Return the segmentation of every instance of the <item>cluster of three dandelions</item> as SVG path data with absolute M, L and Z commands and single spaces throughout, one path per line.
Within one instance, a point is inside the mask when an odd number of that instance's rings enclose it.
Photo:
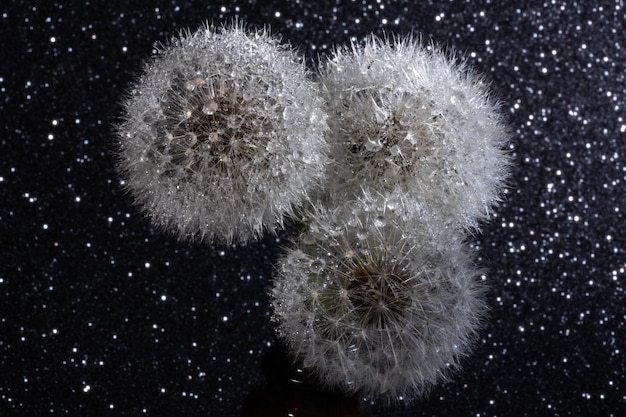
M 295 52 L 264 30 L 251 31 L 238 24 L 220 28 L 206 27 L 172 40 L 145 69 L 124 103 L 124 121 L 118 126 L 119 168 L 132 194 L 157 225 L 184 238 L 223 242 L 244 242 L 282 226 L 285 215 L 296 219 L 301 231 L 279 262 L 271 296 L 278 333 L 300 365 L 310 370 L 323 385 L 366 396 L 381 396 L 386 399 L 417 398 L 449 375 L 472 344 L 485 307 L 479 273 L 464 245 L 464 236 L 486 218 L 499 199 L 510 161 L 504 151 L 508 133 L 482 79 L 433 46 L 427 47 L 412 38 L 390 41 L 370 37 L 364 44 L 340 48 L 322 65 L 315 81 Z

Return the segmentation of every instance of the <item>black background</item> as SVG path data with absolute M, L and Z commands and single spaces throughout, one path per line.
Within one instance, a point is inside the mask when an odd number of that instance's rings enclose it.
M 468 62 L 491 81 L 512 129 L 515 166 L 506 199 L 494 218 L 470 243 L 478 249 L 489 279 L 491 312 L 475 350 L 452 381 L 410 406 L 371 406 L 372 416 L 621 415 L 626 409 L 626 263 L 624 225 L 626 209 L 626 7 L 623 1 L 580 2 L 550 1 L 329 1 L 119 2 L 98 0 L 90 2 L 2 2 L 0 17 L 0 415 L 239 416 L 245 396 L 266 382 L 260 364 L 274 339 L 267 294 L 275 261 L 290 231 L 241 247 L 182 243 L 153 229 L 123 189 L 114 168 L 112 125 L 119 119 L 121 97 L 159 41 L 165 41 L 181 29 L 196 28 L 205 21 L 226 22 L 235 17 L 254 26 L 267 25 L 314 61 L 338 44 L 373 33 L 402 34 L 418 33 L 468 57 Z

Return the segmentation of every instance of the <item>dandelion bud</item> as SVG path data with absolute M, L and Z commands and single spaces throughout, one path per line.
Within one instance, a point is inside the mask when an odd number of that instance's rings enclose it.
M 292 213 L 292 207 L 301 203 L 311 189 L 323 178 L 326 148 L 323 137 L 326 129 L 326 117 L 317 87 L 307 76 L 304 64 L 288 46 L 282 45 L 265 31 L 248 32 L 237 23 L 220 29 L 205 27 L 194 33 L 183 33 L 146 65 L 145 71 L 134 86 L 124 104 L 124 120 L 118 128 L 119 144 L 119 169 L 125 177 L 128 188 L 156 225 L 174 232 L 181 238 L 195 238 L 221 242 L 246 241 L 259 235 L 265 230 L 273 231 L 282 224 L 283 215 Z
M 364 184 L 380 192 L 389 192 L 398 187 L 435 213 L 463 228 L 477 227 L 478 220 L 487 216 L 491 208 L 499 199 L 504 179 L 507 175 L 508 159 L 502 149 L 508 138 L 507 131 L 482 79 L 436 49 L 424 47 L 412 38 L 391 42 L 370 37 L 364 45 L 338 49 L 322 68 L 321 81 L 328 106 L 330 132 L 328 136 L 332 142 L 335 165 L 329 189 L 337 195 L 351 194 Z
M 460 357 L 468 351 L 485 308 L 482 286 L 460 240 L 448 235 L 445 229 L 434 235 L 416 221 L 408 222 L 401 214 L 390 208 L 385 197 L 373 199 L 366 195 L 361 200 L 346 203 L 335 209 L 321 207 L 313 208 L 306 217 L 310 222 L 306 243 L 301 239 L 280 261 L 272 297 L 278 333 L 299 363 L 317 377 L 322 385 L 340 388 L 350 393 L 390 400 L 415 398 L 427 393 L 433 385 L 445 379 L 449 371 L 458 368 Z

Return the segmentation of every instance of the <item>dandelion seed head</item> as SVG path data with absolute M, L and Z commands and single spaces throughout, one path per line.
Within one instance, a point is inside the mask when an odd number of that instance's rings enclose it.
M 458 239 L 451 239 L 446 229 L 434 234 L 413 220 L 411 224 L 398 213 L 388 210 L 385 197 L 366 195 L 362 199 L 331 208 L 320 206 L 311 209 L 308 216 L 311 226 L 308 232 L 315 236 L 306 243 L 299 241 L 280 261 L 272 297 L 279 336 L 288 344 L 297 360 L 317 376 L 321 384 L 370 397 L 381 397 L 391 401 L 400 397 L 415 398 L 422 396 L 459 366 L 459 360 L 469 349 L 485 309 L 478 272 L 472 264 Z M 362 227 L 370 231 L 365 239 L 357 236 Z M 338 226 L 341 234 L 331 234 Z M 377 224 L 382 215 L 386 220 Z
M 508 168 L 508 159 L 503 150 L 508 138 L 508 132 L 483 80 L 459 62 L 433 47 L 429 49 L 416 40 L 409 38 L 390 41 L 371 37 L 362 45 L 339 48 L 322 69 L 321 82 L 329 110 L 330 139 L 333 147 L 332 154 L 336 162 L 329 189 L 337 195 L 352 195 L 363 183 L 378 191 L 391 191 L 398 188 L 409 193 L 432 211 L 451 219 L 463 228 L 476 227 L 479 220 L 486 218 L 499 199 Z
M 323 177 L 327 148 L 323 137 L 328 125 L 317 87 L 308 77 L 304 65 L 293 51 L 263 30 L 249 31 L 237 23 L 227 27 L 204 27 L 194 33 L 183 33 L 161 49 L 153 61 L 149 62 L 124 104 L 124 122 L 119 125 L 119 169 L 126 178 L 128 188 L 157 225 L 175 232 L 180 238 L 199 239 L 222 242 L 245 241 L 281 226 L 283 217 L 292 213 L 293 206 L 300 204 Z

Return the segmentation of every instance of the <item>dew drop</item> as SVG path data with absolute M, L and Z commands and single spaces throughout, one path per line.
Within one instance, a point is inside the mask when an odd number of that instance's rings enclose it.
M 234 129 L 240 129 L 243 124 L 244 124 L 245 120 L 243 117 L 239 116 L 232 116 L 227 118 L 227 124 L 229 128 Z
M 403 153 L 398 145 L 394 145 L 390 150 L 391 155 L 395 156 L 399 156 Z
M 417 140 L 413 132 L 412 131 L 408 131 L 405 137 L 405 139 L 413 145 L 417 144 Z
M 318 273 L 323 270 L 325 266 L 325 261 L 322 259 L 318 258 L 311 261 L 309 266 L 312 272 L 317 273 Z
M 284 109 L 283 114 L 284 119 L 288 121 L 291 120 L 293 120 L 297 115 L 296 109 L 290 106 L 289 106 Z
M 368 234 L 367 229 L 363 228 L 359 230 L 358 230 L 356 234 L 357 238 L 360 240 L 364 240 L 368 238 Z
M 365 143 L 365 147 L 368 151 L 375 152 L 380 151 L 383 147 L 383 146 L 380 140 L 374 140 L 376 141 L 368 140 Z
M 334 238 L 338 237 L 339 236 L 343 233 L 342 229 L 340 227 L 336 226 L 337 227 L 331 227 L 328 231 L 329 235 Z
M 383 227 L 386 225 L 386 220 L 384 216 L 380 215 L 374 219 L 374 226 L 378 228 Z
M 274 140 L 270 140 L 266 145 L 266 151 L 272 154 L 277 152 L 279 149 L 279 147 L 276 141 Z
M 317 241 L 312 233 L 305 233 L 301 236 L 302 242 L 306 245 L 311 245 L 315 243 Z

